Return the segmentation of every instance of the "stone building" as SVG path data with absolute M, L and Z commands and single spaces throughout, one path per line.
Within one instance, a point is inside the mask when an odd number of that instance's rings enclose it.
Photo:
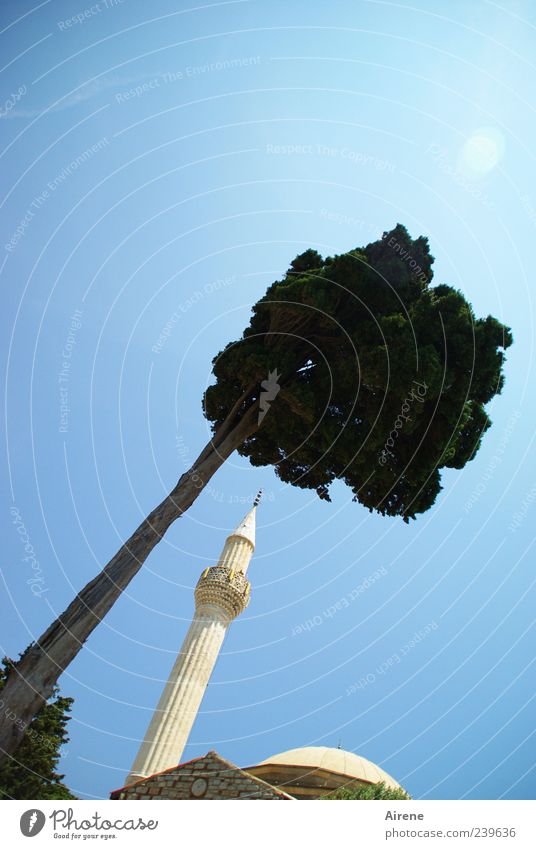
M 204 756 L 168 769 L 138 781 L 112 793 L 110 798 L 114 800 L 201 799 L 293 799 L 290 795 L 241 769 L 223 758 L 214 751 L 210 751 Z
M 204 756 L 184 763 L 180 761 L 228 627 L 249 603 L 250 587 L 246 574 L 255 546 L 255 520 L 260 494 L 239 526 L 227 538 L 217 565 L 204 569 L 195 588 L 195 610 L 193 618 L 124 786 L 110 795 L 113 800 L 142 799 L 315 799 L 341 786 L 384 782 L 389 788 L 399 788 L 397 782 L 373 763 L 351 752 L 327 747 L 305 747 L 277 754 L 252 767 L 240 768 L 212 750 Z

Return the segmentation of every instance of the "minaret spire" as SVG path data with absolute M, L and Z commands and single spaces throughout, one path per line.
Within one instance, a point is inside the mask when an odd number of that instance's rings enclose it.
M 255 548 L 255 513 L 263 491 L 259 491 L 250 510 L 234 531 L 228 536 L 217 564 L 204 570 L 195 589 L 195 614 L 132 767 L 127 784 L 175 765 L 179 763 L 229 625 L 249 604 L 250 584 L 245 575 Z

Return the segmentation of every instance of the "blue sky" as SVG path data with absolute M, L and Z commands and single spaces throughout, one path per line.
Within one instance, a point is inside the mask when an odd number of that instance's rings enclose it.
M 243 331 L 253 304 L 296 254 L 311 246 L 327 255 L 368 243 L 399 222 L 430 238 L 436 281 L 461 288 L 479 315 L 493 314 L 513 329 L 515 344 L 508 352 L 505 389 L 489 407 L 494 424 L 473 463 L 443 476 L 444 487 L 433 509 L 408 526 L 353 504 L 344 486 L 334 486 L 332 504 L 279 482 L 270 468 L 256 469 L 234 455 L 184 518 L 174 526 L 61 680 L 62 692 L 75 698 L 69 745 L 61 764 L 68 784 L 80 798 L 104 798 L 124 781 L 193 612 L 193 588 L 202 569 L 216 561 L 227 532 L 239 522 L 260 485 L 267 492 L 259 514 L 251 606 L 232 626 L 183 758 L 195 757 L 212 748 L 244 767 L 290 747 L 339 744 L 380 764 L 418 798 L 534 798 L 533 657 L 535 479 L 533 437 L 533 248 L 536 237 L 536 191 L 533 180 L 535 13 L 531 2 L 271 2 L 259 0 L 195 5 L 166 2 L 7 2 L 1 5 L 2 236 L 0 265 L 3 287 L 1 350 L 5 393 L 3 613 L 0 625 L 1 650 L 15 657 L 67 604 L 170 488 L 207 441 L 209 430 L 200 407 L 214 355 Z M 24 525 L 36 561 L 25 561 L 20 526 Z

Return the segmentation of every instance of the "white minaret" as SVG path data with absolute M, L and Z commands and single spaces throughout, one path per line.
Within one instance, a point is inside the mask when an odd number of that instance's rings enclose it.
M 239 525 L 227 538 L 217 565 L 204 570 L 195 589 L 195 614 L 132 767 L 127 779 L 127 784 L 164 770 L 179 763 L 230 622 L 240 614 L 249 603 L 250 584 L 246 577 L 246 572 L 255 547 L 255 516 L 260 497 L 259 493 L 252 508 Z

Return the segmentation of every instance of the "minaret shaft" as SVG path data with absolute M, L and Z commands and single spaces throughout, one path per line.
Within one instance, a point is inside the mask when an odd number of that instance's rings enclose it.
M 224 567 L 245 573 L 249 564 L 249 561 L 253 552 L 253 547 L 245 538 L 234 536 L 230 536 L 226 541 L 218 565 Z
M 220 651 L 229 624 L 248 605 L 250 585 L 245 576 L 255 545 L 255 505 L 238 527 L 227 539 L 217 565 L 206 569 L 202 574 L 195 589 L 195 614 L 134 762 L 126 784 L 164 770 L 179 763 Z
M 189 736 L 220 650 L 230 620 L 218 608 L 206 608 L 197 610 L 171 672 L 134 763 L 126 783 L 131 783 L 143 777 L 157 773 L 179 762 Z

